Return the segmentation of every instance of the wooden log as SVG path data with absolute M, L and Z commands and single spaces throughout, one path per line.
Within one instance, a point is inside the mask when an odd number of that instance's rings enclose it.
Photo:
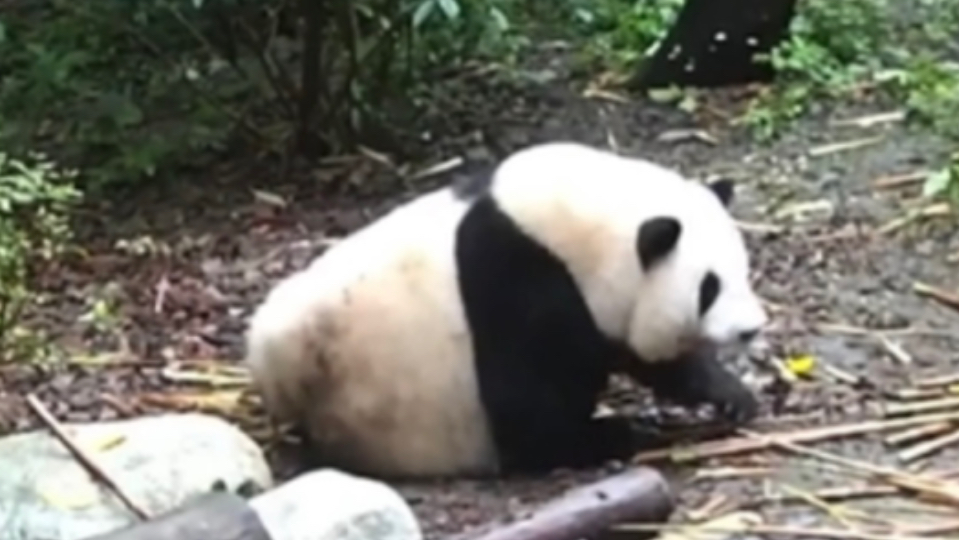
M 458 535 L 453 540 L 578 540 L 586 538 L 595 538 L 617 523 L 626 522 L 664 522 L 674 509 L 674 498 L 668 483 L 657 470 L 646 467 L 637 467 L 592 484 L 573 489 L 527 516 L 510 523 L 490 525 Z
M 213 492 L 199 498 L 190 504 L 167 513 L 147 522 L 139 523 L 126 528 L 89 538 L 86 540 L 271 540 L 256 513 L 241 497 L 227 492 Z

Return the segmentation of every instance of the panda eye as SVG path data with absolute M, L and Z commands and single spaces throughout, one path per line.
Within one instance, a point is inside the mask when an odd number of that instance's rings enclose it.
M 716 274 L 711 271 L 706 274 L 700 285 L 699 298 L 699 315 L 702 316 L 707 312 L 717 299 L 720 291 L 720 281 Z

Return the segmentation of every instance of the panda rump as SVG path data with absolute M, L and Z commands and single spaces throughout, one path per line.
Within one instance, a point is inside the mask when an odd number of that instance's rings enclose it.
M 634 451 L 637 442 L 627 424 L 620 418 L 593 418 L 596 403 L 612 372 L 624 369 L 658 393 L 688 404 L 707 400 L 749 410 L 749 393 L 742 384 L 710 355 L 686 349 L 690 336 L 723 343 L 754 332 L 766 321 L 749 287 L 745 247 L 726 208 L 732 197 L 731 183 L 716 183 L 709 189 L 660 166 L 571 143 L 551 143 L 524 149 L 503 161 L 487 181 L 453 185 L 427 193 L 379 218 L 328 249 L 305 269 L 279 282 L 255 311 L 247 335 L 247 364 L 268 413 L 276 419 L 303 427 L 317 463 L 380 477 L 480 476 L 590 465 Z M 701 283 L 709 272 L 723 282 L 703 312 Z M 704 314 L 719 309 L 719 320 L 706 326 Z

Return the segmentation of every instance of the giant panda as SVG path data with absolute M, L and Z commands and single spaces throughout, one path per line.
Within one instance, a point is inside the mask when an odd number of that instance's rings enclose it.
M 654 163 L 575 143 L 557 142 L 530 146 L 507 157 L 488 175 L 436 189 L 397 208 L 334 245 L 304 269 L 279 282 L 253 314 L 248 328 L 246 361 L 265 408 L 275 420 L 303 427 L 318 463 L 382 478 L 462 477 L 544 472 L 556 468 L 594 465 L 635 450 L 637 441 L 624 418 L 594 418 L 597 400 L 613 371 L 627 372 L 659 395 L 685 404 L 711 403 L 735 421 L 746 422 L 756 413 L 756 398 L 713 354 L 715 346 L 747 343 L 763 328 L 767 317 L 749 282 L 749 261 L 744 242 L 727 208 L 734 192 L 730 181 L 702 185 Z

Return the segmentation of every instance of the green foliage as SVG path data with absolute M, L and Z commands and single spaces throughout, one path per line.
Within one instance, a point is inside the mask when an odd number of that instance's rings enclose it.
M 675 19 L 685 0 L 658 0 L 653 2 L 630 0 L 606 0 L 599 2 L 577 1 L 574 10 L 577 27 L 582 35 L 588 37 L 586 45 L 587 53 L 616 69 L 627 69 L 634 68 L 636 64 L 654 51 L 657 43 L 663 38 Z
M 941 119 L 959 113 L 959 86 L 954 69 L 934 52 L 948 50 L 950 37 L 959 33 L 959 15 L 952 0 L 847 0 L 840 2 L 825 0 L 803 0 L 791 25 L 791 36 L 774 51 L 770 59 L 778 73 L 777 83 L 768 91 L 760 95 L 742 120 L 763 140 L 771 139 L 792 120 L 807 112 L 816 101 L 853 97 L 860 90 L 880 90 L 899 96 L 918 118 L 933 122 L 936 128 L 959 132 Z
M 511 20 L 520 15 L 510 0 L 420 0 L 413 11 L 412 25 L 416 33 L 417 45 L 413 52 L 416 61 L 426 68 L 447 66 L 452 62 L 464 61 L 475 55 L 496 57 L 513 55 L 526 42 L 521 35 L 517 34 Z
M 218 102 L 238 91 L 221 63 L 199 47 L 194 36 L 203 31 L 191 3 L 183 0 L 74 2 L 57 0 L 37 2 L 28 9 L 4 14 L 5 35 L 0 44 L 0 69 L 7 74 L 0 90 L 0 145 L 17 155 L 35 148 L 55 153 L 59 162 L 82 169 L 83 177 L 96 186 L 154 175 L 161 165 L 178 161 L 192 150 L 213 148 L 223 142 L 231 117 Z M 215 93 L 208 89 L 210 79 L 218 82 Z
M 42 156 L 34 156 L 28 161 L 13 159 L 0 152 L 0 362 L 34 356 L 33 336 L 20 325 L 20 317 L 26 304 L 34 299 L 35 293 L 30 287 L 30 269 L 59 255 L 69 240 L 68 212 L 73 204 L 79 201 L 80 194 L 71 183 L 73 173 L 59 170 Z
M 929 175 L 923 185 L 923 196 L 933 198 L 942 198 L 953 203 L 959 203 L 959 151 L 954 152 L 946 166 L 939 170 L 935 171 Z
M 37 148 L 55 156 L 58 162 L 80 169 L 78 181 L 88 190 L 137 181 L 194 161 L 208 151 L 225 149 L 238 138 L 258 152 L 286 153 L 296 130 L 313 129 L 328 152 L 350 144 L 354 135 L 384 115 L 382 104 L 431 79 L 431 72 L 478 55 L 509 56 L 526 43 L 513 25 L 527 13 L 515 0 L 374 0 L 320 3 L 314 33 L 300 17 L 300 2 L 293 0 L 103 0 L 94 2 L 35 0 L 0 14 L 0 69 L 5 75 L 0 91 L 0 146 L 15 156 Z M 305 107 L 302 94 L 316 98 L 314 108 Z M 317 66 L 312 83 L 306 75 L 310 66 Z

